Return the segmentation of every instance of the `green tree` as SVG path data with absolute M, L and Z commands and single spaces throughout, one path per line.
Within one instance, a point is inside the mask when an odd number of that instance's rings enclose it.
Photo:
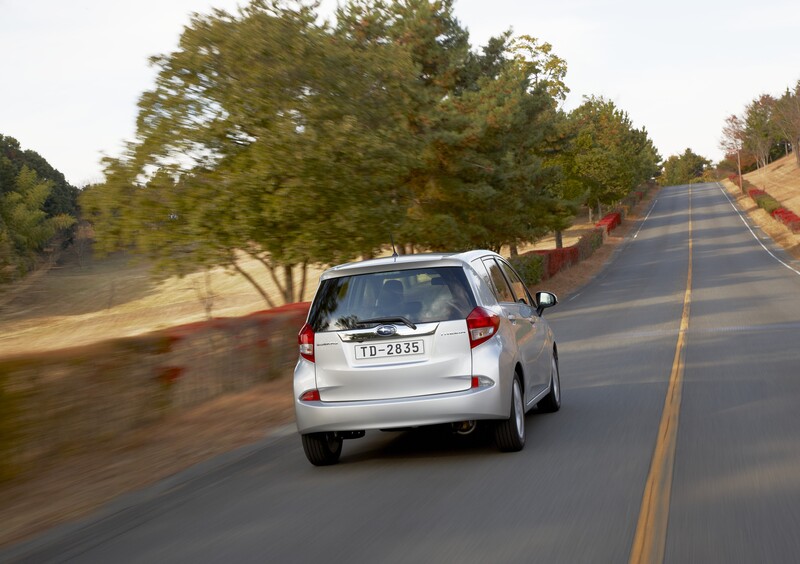
M 687 148 L 682 155 L 671 155 L 664 163 L 664 172 L 660 179 L 661 185 L 678 185 L 709 181 L 709 175 L 711 161 L 701 156 L 694 153 L 691 149 Z
M 635 129 L 626 112 L 617 108 L 613 102 L 597 97 L 590 97 L 570 114 L 575 133 L 573 152 L 572 177 L 582 180 L 588 191 L 587 202 L 590 206 L 597 206 L 598 216 L 602 215 L 602 206 L 612 204 L 624 198 L 632 189 L 656 175 L 659 169 L 660 157 L 645 129 Z
M 409 48 L 418 71 L 409 106 L 411 128 L 421 146 L 420 158 L 404 183 L 411 197 L 399 235 L 409 248 L 456 249 L 477 246 L 495 248 L 537 238 L 548 229 L 550 203 L 555 199 L 544 190 L 555 174 L 541 156 L 553 128 L 556 103 L 567 91 L 563 81 L 567 65 L 552 53 L 552 47 L 526 35 L 514 40 L 510 31 L 491 39 L 479 54 L 470 50 L 468 35 L 455 18 L 450 1 L 407 0 L 381 4 L 382 28 L 370 27 L 373 35 Z M 504 213 L 486 213 L 493 208 Z
M 298 3 L 254 1 L 236 16 L 221 12 L 194 19 L 181 38 L 177 52 L 153 59 L 159 70 L 155 89 L 141 97 L 136 140 L 121 159 L 106 160 L 106 183 L 87 192 L 83 203 L 92 216 L 102 250 L 131 246 L 153 257 L 163 271 L 182 274 L 200 267 L 222 265 L 247 277 L 272 306 L 262 281 L 242 267 L 242 258 L 257 259 L 280 289 L 283 301 L 293 301 L 302 295 L 306 264 L 336 262 L 374 251 L 390 239 L 387 226 L 400 220 L 404 207 L 400 180 L 415 152 L 405 109 L 407 84 L 414 81 L 415 69 L 407 50 L 392 43 L 366 45 L 362 37 L 319 24 L 314 7 Z M 301 288 L 294 282 L 299 271 Z
M 75 219 L 67 214 L 50 217 L 44 210 L 44 205 L 52 190 L 53 182 L 40 180 L 35 172 L 24 165 L 18 174 L 13 188 L 0 195 L 0 277 L 7 279 L 23 273 L 30 269 L 37 252 L 38 254 L 60 229 L 66 229 L 74 223 Z
M 504 245 L 516 246 L 519 242 L 535 240 L 548 230 L 548 207 L 550 196 L 544 189 L 553 179 L 554 172 L 536 152 L 545 142 L 545 137 L 554 127 L 554 101 L 547 93 L 544 85 L 531 86 L 526 68 L 511 60 L 496 78 L 485 77 L 478 81 L 477 88 L 447 99 L 440 105 L 441 117 L 434 139 L 438 166 L 435 177 L 430 176 L 424 192 L 417 192 L 421 208 L 414 210 L 425 229 L 418 232 L 424 246 L 436 249 L 478 247 L 497 249 Z
M 52 189 L 43 207 L 49 218 L 63 214 L 67 214 L 77 217 L 78 213 L 77 202 L 79 192 L 77 188 L 67 182 L 63 174 L 54 168 L 38 153 L 29 149 L 23 150 L 17 140 L 12 137 L 0 134 L 0 193 L 13 188 L 16 178 L 24 165 L 35 172 L 41 180 L 48 180 L 52 182 Z
M 798 80 L 794 87 L 790 89 L 788 88 L 780 98 L 776 100 L 774 107 L 773 116 L 776 131 L 790 144 L 794 152 L 796 161 L 800 166 L 800 80 Z
M 742 189 L 742 152 L 744 148 L 744 125 L 741 118 L 732 113 L 725 121 L 720 142 L 720 147 L 725 153 L 726 157 L 732 159 L 735 155 L 736 171 L 740 189 Z
M 775 123 L 773 119 L 775 100 L 772 96 L 765 94 L 754 100 L 746 106 L 744 120 L 745 127 L 744 134 L 744 146 L 755 156 L 759 168 L 766 166 L 770 159 L 770 153 L 775 143 L 777 135 Z

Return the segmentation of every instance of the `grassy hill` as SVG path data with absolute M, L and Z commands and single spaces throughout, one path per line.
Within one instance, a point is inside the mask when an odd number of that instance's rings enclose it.
M 52 268 L 33 275 L 19 284 L 0 293 L 0 356 L 21 352 L 48 350 L 91 343 L 103 339 L 133 335 L 180 324 L 203 320 L 207 316 L 200 295 L 207 293 L 206 278 L 201 272 L 181 279 L 175 277 L 159 280 L 152 277 L 147 263 L 126 255 L 117 255 L 104 259 L 85 257 L 80 261 L 74 254 L 66 251 Z M 244 315 L 268 307 L 264 301 L 246 280 L 219 269 L 211 272 L 210 289 L 214 297 L 212 315 L 216 317 Z M 745 175 L 748 180 L 767 191 L 787 207 L 800 214 L 800 171 L 791 155 L 759 171 Z M 564 245 L 570 245 L 591 226 L 586 217 L 581 217 L 565 237 Z M 320 270 L 310 269 L 305 299 L 310 299 L 315 289 Z M 247 265 L 247 269 L 263 282 L 268 278 L 263 267 L 254 262 Z M 553 248 L 553 238 L 546 238 L 538 243 L 534 248 Z M 273 289 L 272 293 L 279 304 L 277 292 Z M 776 222 L 767 216 L 765 222 Z M 780 237 L 777 229 L 773 237 Z
M 800 215 L 800 169 L 793 155 L 789 155 L 772 163 L 760 170 L 745 174 L 744 178 L 767 192 L 783 204 L 783 206 Z
M 207 292 L 206 278 L 201 272 L 181 279 L 176 277 L 158 280 L 151 276 L 148 264 L 121 253 L 105 259 L 84 258 L 81 265 L 75 256 L 67 252 L 52 267 L 31 277 L 0 295 L 0 356 L 12 353 L 60 348 L 85 344 L 112 337 L 128 336 L 176 325 L 205 319 L 206 315 L 200 296 Z M 211 272 L 210 289 L 214 297 L 212 315 L 217 316 L 236 316 L 267 308 L 266 303 L 244 278 L 231 275 L 220 269 Z M 266 279 L 265 271 L 259 272 L 257 264 L 248 264 L 249 271 Z M 312 285 L 307 291 L 307 300 L 315 289 Z
M 782 204 L 782 206 L 800 215 L 800 170 L 792 154 L 774 162 L 760 170 L 745 174 L 744 178 L 756 187 L 764 190 Z M 764 210 L 759 208 L 752 199 L 740 193 L 737 186 L 727 180 L 723 182 L 731 193 L 736 196 L 740 207 L 745 210 L 759 227 L 796 259 L 800 260 L 800 234 L 794 234 Z

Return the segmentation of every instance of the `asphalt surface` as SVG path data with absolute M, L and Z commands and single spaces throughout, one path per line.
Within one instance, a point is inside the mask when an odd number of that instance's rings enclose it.
M 305 460 L 297 434 L 285 431 L 264 442 L 192 469 L 157 486 L 115 502 L 98 515 L 0 553 L 0 561 L 153 562 L 628 562 L 645 489 L 675 357 L 687 285 L 690 237 L 693 245 L 689 325 L 684 334 L 682 397 L 663 560 L 667 562 L 800 562 L 800 266 L 766 241 L 760 244 L 718 185 L 706 184 L 663 188 L 647 217 L 600 275 L 576 295 L 547 312 L 560 346 L 563 406 L 557 414 L 527 414 L 528 445 L 521 453 L 497 453 L 487 433 L 461 438 L 426 430 L 404 433 L 368 433 L 365 439 L 346 442 L 340 465 L 316 469 Z

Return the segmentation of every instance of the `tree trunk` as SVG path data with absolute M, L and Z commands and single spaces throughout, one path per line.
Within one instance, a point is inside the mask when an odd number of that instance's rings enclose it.
M 299 292 L 298 301 L 304 301 L 305 292 L 307 281 L 307 268 L 308 264 L 307 261 L 304 261 L 301 266 L 301 283 Z
M 270 262 L 263 257 L 255 253 L 248 252 L 248 254 L 262 263 L 269 272 L 272 280 L 281 295 L 285 300 L 286 296 L 286 289 L 281 283 L 275 271 L 275 269 L 270 263 Z M 287 303 L 292 303 L 290 302 L 284 302 Z
M 740 192 L 744 192 L 743 188 L 742 177 L 741 166 L 740 155 L 740 151 L 737 151 L 737 164 L 738 180 L 740 191 Z
M 555 240 L 556 248 L 559 249 L 563 248 L 563 232 L 559 230 L 555 231 Z
M 518 255 L 518 249 L 516 244 L 514 243 L 513 243 L 509 245 L 510 249 L 510 256 L 513 257 L 517 257 Z
M 289 304 L 295 302 L 294 295 L 293 272 L 293 265 L 284 265 L 284 281 L 285 285 L 284 290 L 284 295 L 285 303 Z
M 597 208 L 598 220 L 602 219 L 603 215 L 602 210 L 602 205 L 600 201 L 598 200 L 597 204 Z
M 267 303 L 268 307 L 272 308 L 276 307 L 275 303 L 273 302 L 265 291 L 250 274 L 243 270 L 238 264 L 234 262 L 232 267 L 249 282 L 253 285 L 253 286 Z

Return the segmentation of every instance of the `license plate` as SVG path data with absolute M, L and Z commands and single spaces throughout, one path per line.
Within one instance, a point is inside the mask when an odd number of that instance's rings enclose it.
M 393 342 L 387 342 L 376 344 L 355 344 L 355 355 L 356 359 L 367 359 L 389 357 L 398 357 L 416 355 L 424 353 L 424 342 L 421 340 L 411 340 L 413 341 Z

